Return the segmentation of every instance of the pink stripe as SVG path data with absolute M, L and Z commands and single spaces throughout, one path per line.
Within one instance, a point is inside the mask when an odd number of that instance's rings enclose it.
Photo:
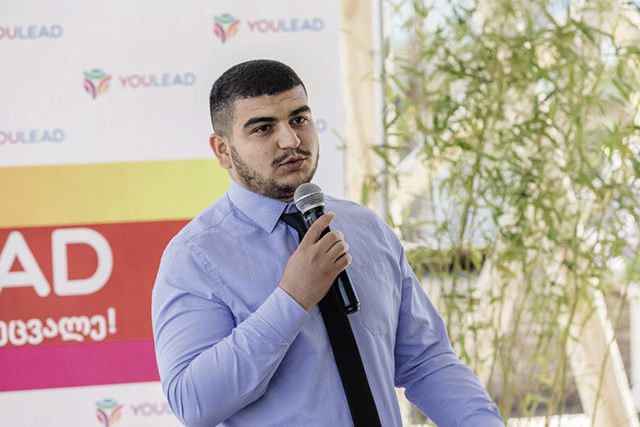
M 27 347 L 0 349 L 0 392 L 8 391 L 95 385 L 158 381 L 159 377 L 156 363 L 153 340 L 134 341 Z

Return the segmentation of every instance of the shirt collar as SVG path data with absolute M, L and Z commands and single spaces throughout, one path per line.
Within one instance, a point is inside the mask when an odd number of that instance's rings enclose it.
M 256 223 L 266 231 L 271 233 L 275 227 L 282 213 L 286 211 L 288 213 L 293 210 L 297 210 L 293 202 L 288 203 L 274 199 L 269 198 L 247 190 L 231 179 L 228 194 L 231 201 L 241 212 Z

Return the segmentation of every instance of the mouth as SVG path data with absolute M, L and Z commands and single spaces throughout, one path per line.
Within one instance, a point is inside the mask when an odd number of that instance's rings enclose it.
M 304 164 L 306 157 L 299 156 L 295 156 L 287 159 L 283 162 L 282 162 L 278 165 L 286 169 L 291 170 L 295 170 L 301 168 Z

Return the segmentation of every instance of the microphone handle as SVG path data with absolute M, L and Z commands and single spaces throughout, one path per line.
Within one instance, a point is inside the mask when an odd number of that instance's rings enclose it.
M 338 295 L 342 306 L 345 313 L 348 314 L 354 313 L 360 309 L 360 302 L 356 292 L 352 285 L 350 277 L 346 268 L 338 275 L 333 285 L 336 289 Z M 303 214 L 309 228 L 320 216 L 326 213 L 322 207 L 317 207 L 310 210 Z M 321 238 L 332 230 L 329 225 L 321 234 Z

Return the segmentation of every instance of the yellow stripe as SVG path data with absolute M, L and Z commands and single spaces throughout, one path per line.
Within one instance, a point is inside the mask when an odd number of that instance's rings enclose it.
M 162 220 L 191 219 L 226 191 L 230 180 L 226 171 L 218 166 L 216 160 L 202 160 L 141 162 L 106 164 L 0 168 L 0 228 L 101 223 L 113 223 Z

